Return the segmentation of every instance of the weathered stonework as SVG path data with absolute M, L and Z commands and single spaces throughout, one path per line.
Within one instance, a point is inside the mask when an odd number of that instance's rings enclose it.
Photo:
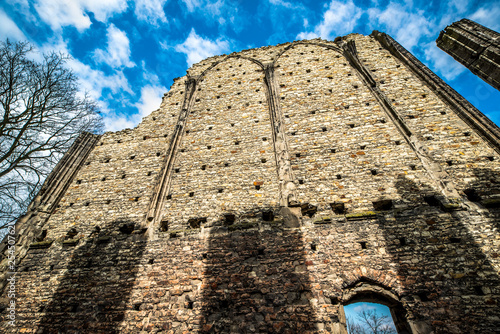
M 436 42 L 438 47 L 445 51 L 475 74 L 495 88 L 500 90 L 500 34 L 477 23 L 468 19 L 462 19 L 445 28 L 440 34 Z
M 500 181 L 499 129 L 389 36 L 375 31 L 370 37 L 354 34 L 331 41 L 318 40 L 301 41 L 209 58 L 191 67 L 184 78 L 177 78 L 158 109 L 147 116 L 137 128 L 98 136 L 85 135 L 66 156 L 25 218 L 18 225 L 19 262 L 16 284 L 16 327 L 8 326 L 6 309 L 1 313 L 4 332 L 58 333 L 347 333 L 343 305 L 362 300 L 383 303 L 391 308 L 399 333 L 487 333 L 500 328 L 500 239 L 499 235 Z M 5 272 L 6 258 L 0 264 Z

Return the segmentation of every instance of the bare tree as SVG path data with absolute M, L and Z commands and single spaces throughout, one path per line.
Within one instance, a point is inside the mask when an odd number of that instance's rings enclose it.
M 97 111 L 96 104 L 85 94 L 79 93 L 77 78 L 65 65 L 69 57 L 55 52 L 39 55 L 40 61 L 32 60 L 38 55 L 27 42 L 12 43 L 8 41 L 0 43 L 0 111 L 3 115 L 0 119 L 0 229 L 14 221 L 24 212 L 48 175 L 62 155 L 82 131 L 95 132 L 102 132 L 102 120 Z
M 347 329 L 349 334 L 367 334 L 367 333 L 361 324 L 360 324 L 355 320 L 349 317 L 347 317 Z
M 373 308 L 369 310 L 362 310 L 361 312 L 357 312 L 356 319 L 347 318 L 347 328 L 349 334 L 397 334 L 390 317 L 386 315 L 381 315 L 377 313 Z

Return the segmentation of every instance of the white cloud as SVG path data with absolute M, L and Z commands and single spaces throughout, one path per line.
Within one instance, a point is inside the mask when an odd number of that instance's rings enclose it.
M 127 9 L 127 0 L 74 0 L 70 1 L 66 0 L 36 0 L 34 6 L 40 17 L 44 22 L 51 26 L 52 30 L 57 30 L 65 26 L 73 26 L 81 32 L 90 27 L 91 22 L 87 12 L 92 12 L 96 20 L 104 22 L 110 17 L 117 13 L 121 13 Z
M 298 40 L 313 39 L 320 37 L 317 33 L 313 32 L 302 32 L 298 34 L 297 37 Z
M 130 115 L 117 114 L 117 113 L 107 111 L 104 115 L 104 123 L 106 131 L 118 131 L 127 128 L 133 128 L 141 122 L 142 118 L 148 115 L 159 107 L 164 93 L 168 91 L 164 86 L 151 84 L 147 84 L 141 88 L 141 95 L 139 101 L 133 105 L 138 109 L 138 113 Z
M 377 307 L 370 305 L 369 305 L 365 303 L 361 303 L 361 304 L 354 307 L 353 310 L 355 312 L 361 312 L 365 310 L 377 309 L 375 308 Z
M 8 3 L 16 10 L 22 13 L 23 14 L 23 18 L 30 21 L 34 21 L 35 19 L 34 15 L 30 12 L 30 8 L 28 0 L 7 0 L 7 4 Z
M 496 2 L 480 8 L 469 17 L 472 20 L 491 29 L 496 31 L 500 31 L 500 3 Z
M 161 103 L 162 98 L 164 94 L 168 89 L 163 86 L 159 85 L 147 85 L 141 88 L 141 96 L 139 101 L 135 105 L 139 111 L 139 115 L 141 118 L 150 114 L 154 110 L 158 109 Z
M 189 12 L 193 12 L 196 8 L 201 7 L 202 2 L 203 4 L 202 0 L 182 0 L 186 6 Z
M 0 38 L 3 40 L 7 39 L 7 38 L 19 41 L 20 40 L 26 40 L 26 38 L 24 34 L 18 27 L 2 9 L 0 9 Z
M 136 64 L 130 60 L 131 51 L 130 50 L 130 43 L 128 38 L 126 34 L 112 24 L 108 27 L 107 34 L 107 50 L 97 49 L 95 52 L 95 57 L 97 61 L 103 62 L 107 64 L 112 68 L 125 67 L 132 67 Z
M 270 3 L 274 5 L 277 5 L 282 6 L 288 8 L 292 8 L 295 6 L 292 3 L 281 0 L 269 0 Z
M 91 21 L 78 2 L 59 0 L 40 0 L 34 5 L 41 19 L 51 26 L 52 30 L 56 30 L 62 27 L 71 25 L 80 31 L 82 31 L 90 27 Z
M 425 16 L 423 11 L 412 12 L 411 8 L 394 3 L 391 2 L 383 11 L 377 8 L 371 8 L 368 10 L 370 26 L 375 29 L 384 31 L 390 35 L 408 49 L 411 49 L 419 43 L 420 39 L 424 36 L 429 36 L 432 29 L 432 24 Z
M 224 0 L 218 0 L 216 1 L 206 1 L 203 5 L 203 10 L 207 12 L 213 16 L 214 17 L 221 17 L 222 13 L 223 10 L 228 11 L 229 7 L 237 11 L 237 7 L 233 6 L 227 6 Z
M 123 115 L 111 114 L 110 115 L 109 113 L 104 115 L 103 119 L 105 131 L 118 131 L 122 130 L 126 128 L 134 128 L 137 124 L 135 120 L 130 119 L 130 118 Z
M 213 24 L 215 21 L 218 25 L 222 26 L 228 23 L 234 24 L 238 13 L 238 7 L 231 1 L 226 2 L 226 0 L 181 0 L 186 6 L 188 12 L 192 13 L 196 11 L 198 15 L 206 19 L 209 23 Z
M 168 22 L 164 12 L 163 7 L 167 0 L 138 0 L 135 4 L 135 14 L 138 20 L 142 20 L 154 25 L 158 25 L 158 20 L 164 23 Z
M 467 0 L 457 0 L 442 4 L 442 8 L 439 16 L 433 18 L 422 10 L 413 8 L 413 2 L 399 3 L 390 2 L 384 9 L 374 6 L 367 10 L 370 28 L 384 31 L 394 38 L 406 48 L 422 55 L 433 70 L 448 80 L 452 80 L 458 77 L 466 68 L 437 47 L 434 43 L 439 31 L 444 29 L 448 25 L 464 17 L 468 17 L 494 29 L 499 27 L 500 23 L 497 19 L 500 15 L 500 5 L 493 4 L 477 9 L 474 13 L 470 14 L 471 1 Z
M 154 73 L 149 71 L 146 67 L 145 61 L 142 61 L 140 65 L 143 76 L 144 85 L 141 89 L 141 94 L 139 100 L 133 105 L 137 108 L 138 113 L 126 115 L 114 113 L 109 111 L 105 114 L 104 121 L 106 131 L 117 131 L 126 128 L 132 128 L 136 126 L 141 122 L 142 118 L 148 115 L 159 107 L 164 93 L 168 92 L 167 88 L 160 84 L 160 78 Z
M 141 64 L 141 71 L 143 78 L 143 80 L 149 84 L 158 85 L 160 81 L 160 80 L 156 72 L 152 72 L 147 69 L 146 62 L 143 60 L 142 60 L 140 66 Z
M 432 65 L 433 71 L 438 71 L 448 80 L 452 80 L 459 76 L 466 68 L 458 62 L 445 52 L 437 47 L 434 41 L 432 41 L 425 46 L 424 51 L 425 57 Z
M 323 15 L 322 21 L 311 31 L 300 32 L 296 37 L 300 39 L 309 39 L 319 37 L 326 39 L 330 39 L 353 32 L 356 27 L 361 21 L 361 17 L 364 13 L 368 14 L 368 22 L 369 28 L 386 32 L 407 48 L 411 49 L 419 43 L 424 36 L 430 36 L 435 26 L 432 21 L 428 20 L 424 12 L 420 10 L 413 10 L 412 0 L 402 4 L 391 2 L 383 9 L 375 3 L 371 3 L 371 7 L 362 9 L 356 6 L 352 0 L 345 2 L 333 0 L 326 7 L 327 9 Z M 281 0 L 271 0 L 274 1 L 283 1 Z
M 6 0 L 7 2 L 8 3 L 23 10 L 24 10 L 27 8 L 29 8 L 29 4 L 28 0 Z
M 171 46 L 168 41 L 159 41 L 159 44 L 162 49 L 167 50 L 174 49 L 175 47 L 176 46 Z
M 310 39 L 318 37 L 326 39 L 332 39 L 337 36 L 353 32 L 354 28 L 357 24 L 362 14 L 362 9 L 355 5 L 352 0 L 345 2 L 332 0 L 323 16 L 322 22 L 314 27 L 314 31 L 310 32 L 302 32 L 297 35 L 297 38 L 302 39 Z
M 114 14 L 123 12 L 127 9 L 128 5 L 126 0 L 105 0 L 107 1 L 99 0 L 75 0 L 81 2 L 86 10 L 93 13 L 95 17 L 95 19 L 101 22 L 106 22 L 106 20 L 114 15 Z
M 133 95 L 134 93 L 131 88 L 127 79 L 122 71 L 116 71 L 109 75 L 82 62 L 75 58 L 71 58 L 66 64 L 75 74 L 79 78 L 80 94 L 88 93 L 90 97 L 98 103 L 103 116 L 106 130 L 119 130 L 128 127 L 133 127 L 135 123 L 131 121 L 130 123 L 124 123 L 119 116 L 110 110 L 106 101 L 111 97 L 107 96 L 103 96 L 104 91 L 109 89 L 115 97 L 124 94 Z M 59 52 L 70 55 L 67 44 L 61 37 L 50 40 L 45 44 L 40 47 L 40 51 L 46 53 L 53 51 Z
M 110 75 L 106 75 L 104 72 L 92 68 L 88 65 L 81 62 L 75 59 L 68 61 L 68 64 L 79 78 L 81 83 L 81 86 L 84 90 L 89 92 L 96 99 L 100 98 L 104 89 L 110 89 L 115 94 L 122 91 L 132 94 L 134 94 L 125 76 L 122 71 L 118 71 Z
M 466 11 L 468 9 L 470 2 L 469 0 L 453 0 L 455 1 L 451 1 L 447 2 L 448 10 L 448 12 L 457 12 L 462 13 Z
M 181 44 L 175 45 L 175 51 L 186 54 L 188 67 L 189 67 L 193 64 L 211 56 L 221 54 L 229 50 L 229 42 L 221 39 L 220 38 L 214 41 L 209 39 L 205 39 L 201 36 L 197 35 L 193 27 L 187 39 Z

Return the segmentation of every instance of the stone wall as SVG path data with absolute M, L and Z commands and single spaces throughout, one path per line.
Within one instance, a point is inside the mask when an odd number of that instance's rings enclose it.
M 193 66 L 184 78 L 177 78 L 158 109 L 145 118 L 136 129 L 104 134 L 92 142 L 92 150 L 75 149 L 68 156 L 83 157 L 71 178 L 65 178 L 64 195 L 52 200 L 50 208 L 35 203 L 22 223 L 24 252 L 19 253 L 16 281 L 16 327 L 8 326 L 6 308 L 2 312 L 2 329 L 8 332 L 65 333 L 346 333 L 343 305 L 362 300 L 380 302 L 390 307 L 400 333 L 494 332 L 499 326 L 499 177 L 498 129 L 387 35 L 376 32 L 372 36 L 350 35 L 331 42 L 320 40 L 302 41 L 209 58 Z M 2 303 L 9 302 L 5 290 Z
M 440 34 L 436 41 L 437 46 L 449 54 L 456 60 L 468 68 L 469 70 L 494 87 L 500 90 L 500 34 L 477 23 L 468 19 L 462 19 L 445 28 Z

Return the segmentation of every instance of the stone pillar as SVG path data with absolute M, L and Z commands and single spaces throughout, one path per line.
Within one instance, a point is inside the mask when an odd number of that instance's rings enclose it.
M 500 90 L 500 34 L 468 19 L 462 19 L 445 28 L 440 34 L 436 41 L 437 46 L 449 54 L 456 60 L 468 68 L 471 72 L 475 74 L 495 88 Z
M 272 63 L 266 64 L 264 69 L 266 82 L 268 103 L 270 114 L 271 123 L 273 127 L 273 139 L 276 162 L 278 171 L 279 187 L 280 188 L 279 199 L 280 206 L 287 207 L 290 205 L 294 205 L 296 201 L 295 186 L 293 182 L 293 175 L 290 160 L 289 151 L 284 129 L 284 124 L 282 120 L 281 109 L 278 99 L 279 95 L 274 70 L 274 66 Z
M 37 207 L 39 211 L 51 212 L 57 205 L 69 186 L 75 176 L 81 168 L 86 159 L 97 143 L 101 136 L 85 132 L 80 134 L 68 151 L 65 154 L 47 178 L 39 193 L 30 205 L 28 211 Z
M 85 132 L 80 134 L 68 151 L 64 155 L 47 178 L 44 183 L 41 189 L 28 208 L 27 213 L 19 218 L 15 226 L 16 241 L 15 252 L 16 266 L 26 254 L 31 243 L 39 237 L 45 224 L 57 206 L 69 187 L 77 173 L 79 172 L 90 153 L 96 145 L 101 136 Z M 0 291 L 3 290 L 6 284 L 8 261 L 7 250 L 8 252 L 7 238 L 5 238 L 0 245 L 0 256 L 2 260 L 0 263 Z
M 143 227 L 148 227 L 160 223 L 163 215 L 162 209 L 165 198 L 167 196 L 170 185 L 170 180 L 177 150 L 182 140 L 188 116 L 194 102 L 194 96 L 198 77 L 191 77 L 186 81 L 184 99 L 181 111 L 173 134 L 170 143 L 159 179 L 155 189 L 153 197 L 148 209 L 147 216 L 147 222 L 143 222 Z

